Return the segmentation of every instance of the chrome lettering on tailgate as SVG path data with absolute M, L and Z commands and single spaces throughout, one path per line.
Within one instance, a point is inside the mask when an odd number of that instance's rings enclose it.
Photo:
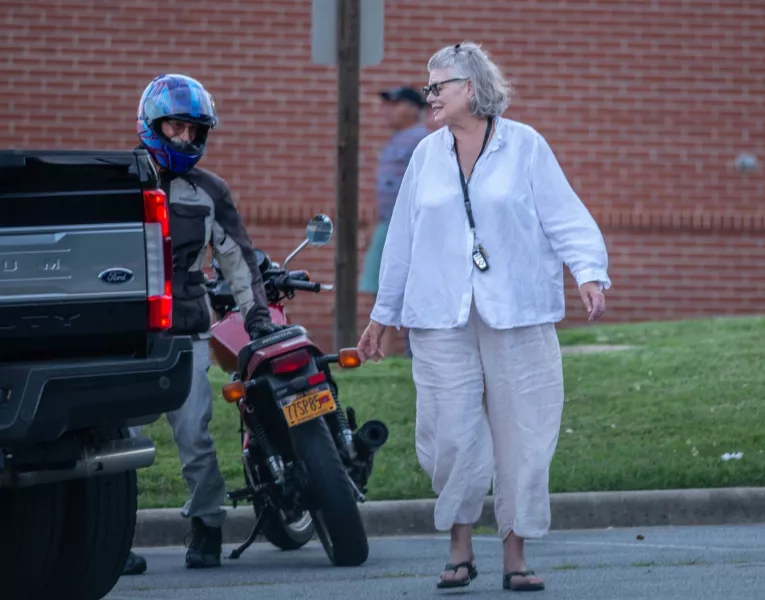
M 10 253 L 0 250 L 0 257 L 2 257 L 2 273 L 15 274 L 11 277 L 0 276 L 0 281 L 9 281 L 17 278 L 28 279 L 45 279 L 61 277 L 62 265 L 62 254 L 70 251 L 65 250 L 47 251 L 43 250 L 16 252 L 12 253 L 13 258 L 7 258 Z M 52 272 L 52 275 L 45 275 Z
M 146 297 L 146 264 L 143 222 L 86 226 L 67 226 L 51 228 L 32 228 L 0 229 L 0 304 L 50 300 L 79 300 L 122 297 L 127 298 Z

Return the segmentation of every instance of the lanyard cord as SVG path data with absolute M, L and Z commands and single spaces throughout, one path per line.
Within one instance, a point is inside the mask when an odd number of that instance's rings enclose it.
M 469 197 L 467 183 L 460 164 L 456 138 L 455 136 L 454 147 L 455 153 L 457 157 L 458 168 L 463 194 L 466 211 L 471 231 L 475 235 L 475 225 L 472 212 L 471 203 Z M 471 169 L 469 177 L 471 177 L 474 168 L 485 149 L 490 135 L 493 122 L 493 117 L 489 117 L 487 121 L 487 125 L 481 149 L 472 168 Z

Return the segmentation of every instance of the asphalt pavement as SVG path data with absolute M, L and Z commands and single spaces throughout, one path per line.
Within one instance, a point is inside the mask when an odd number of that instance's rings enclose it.
M 221 569 L 190 571 L 183 567 L 185 548 L 173 547 L 138 549 L 148 560 L 148 571 L 140 576 L 123 577 L 109 596 L 109 600 L 145 599 L 160 600 L 377 600 L 395 598 L 431 598 L 456 595 L 479 599 L 499 598 L 511 593 L 501 589 L 501 545 L 494 535 L 475 535 L 474 546 L 479 574 L 467 589 L 447 591 L 435 589 L 438 574 L 447 558 L 447 537 L 423 536 L 371 538 L 367 564 L 356 568 L 332 568 L 318 542 L 294 552 L 282 552 L 265 543 L 255 543 L 236 561 L 225 559 Z M 718 600 L 722 598 L 761 600 L 765 597 L 765 524 L 759 525 L 663 527 L 597 530 L 554 531 L 541 540 L 527 542 L 527 555 L 530 566 L 546 581 L 547 590 L 530 594 L 534 597 L 560 600 L 624 600 L 649 598 L 653 600 Z M 224 546 L 227 553 L 234 546 Z

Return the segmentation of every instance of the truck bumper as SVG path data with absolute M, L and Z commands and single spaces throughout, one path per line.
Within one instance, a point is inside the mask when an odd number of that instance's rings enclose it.
M 184 336 L 162 336 L 153 340 L 153 347 L 149 358 L 103 359 L 0 364 L 0 444 L 20 442 L 29 443 L 54 441 L 67 431 L 150 423 L 163 413 L 175 410 L 182 406 L 190 391 L 193 367 L 193 347 L 191 338 Z

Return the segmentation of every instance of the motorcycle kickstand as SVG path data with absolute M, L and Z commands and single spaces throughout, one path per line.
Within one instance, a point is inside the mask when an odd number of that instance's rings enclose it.
M 257 520 L 249 537 L 245 542 L 231 552 L 228 558 L 232 560 L 238 559 L 241 555 L 256 539 L 258 537 L 265 526 L 269 515 L 264 511 Z

